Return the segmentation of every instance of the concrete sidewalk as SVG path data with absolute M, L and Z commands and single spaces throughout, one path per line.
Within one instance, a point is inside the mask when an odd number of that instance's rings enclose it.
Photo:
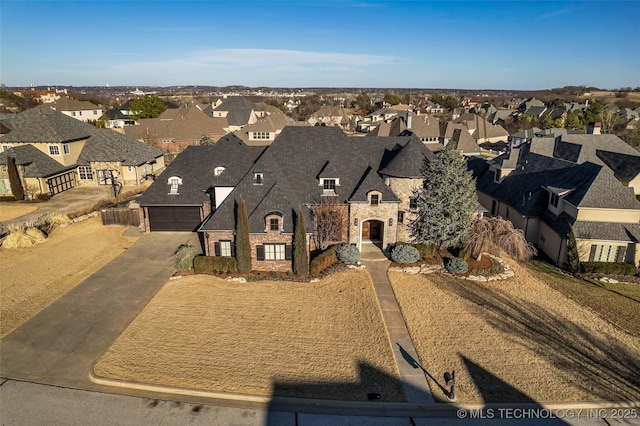
M 398 304 L 387 276 L 387 272 L 390 262 L 378 247 L 370 242 L 362 242 L 361 260 L 372 279 L 382 314 L 383 319 L 393 351 L 408 402 L 412 404 L 428 404 L 434 402 L 425 374 L 419 363 L 417 354 Z

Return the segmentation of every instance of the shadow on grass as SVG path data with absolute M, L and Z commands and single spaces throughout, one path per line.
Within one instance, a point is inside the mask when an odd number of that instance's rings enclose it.
M 637 401 L 640 397 L 640 354 L 618 341 L 595 335 L 588 329 L 571 322 L 566 318 L 556 317 L 544 308 L 535 304 L 525 304 L 521 301 L 487 287 L 470 283 L 453 283 L 444 281 L 435 285 L 443 290 L 454 293 L 476 305 L 477 314 L 498 330 L 512 336 L 524 346 L 548 360 L 556 367 L 572 378 L 573 385 L 604 400 L 611 401 Z M 504 395 L 514 390 L 502 381 L 488 380 L 479 366 L 467 364 L 476 370 L 475 375 L 481 378 L 477 380 L 479 389 L 489 398 L 486 402 L 507 402 L 491 400 L 491 394 L 482 387 L 501 387 Z

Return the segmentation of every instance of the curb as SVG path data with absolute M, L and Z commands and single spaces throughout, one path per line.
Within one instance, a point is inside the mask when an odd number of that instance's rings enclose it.
M 329 400 L 266 396 L 221 392 L 140 383 L 106 378 L 95 375 L 92 369 L 88 376 L 92 383 L 122 389 L 128 389 L 146 391 L 167 395 L 186 396 L 210 399 L 212 404 L 217 401 L 240 402 L 248 402 L 255 406 L 268 407 L 270 410 L 324 414 L 388 417 L 399 417 L 458 418 L 459 414 L 458 410 L 477 411 L 483 410 L 518 409 L 541 409 L 550 411 L 567 410 L 592 410 L 640 408 L 640 401 L 622 401 L 559 403 L 537 403 L 533 402 L 523 403 L 455 403 L 437 402 L 430 404 L 416 404 L 393 402 L 374 402 Z

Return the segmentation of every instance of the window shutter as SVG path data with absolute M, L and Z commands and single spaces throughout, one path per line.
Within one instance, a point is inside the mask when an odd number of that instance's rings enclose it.
M 616 262 L 621 263 L 625 262 L 625 256 L 627 247 L 623 246 L 619 246 L 618 249 Z
M 236 253 L 235 247 L 235 243 L 232 241 L 230 242 L 231 252 L 231 257 L 235 257 Z
M 214 252 L 215 256 L 219 256 L 221 255 L 221 251 L 220 244 L 219 242 L 215 242 L 214 245 Z
M 292 260 L 292 245 L 286 245 L 285 248 L 285 260 Z
M 593 262 L 595 258 L 595 255 L 597 247 L 596 245 L 592 245 L 590 250 L 589 259 L 590 262 Z
M 260 245 L 256 247 L 256 254 L 257 260 L 261 261 L 265 260 L 265 253 L 264 246 L 262 245 Z

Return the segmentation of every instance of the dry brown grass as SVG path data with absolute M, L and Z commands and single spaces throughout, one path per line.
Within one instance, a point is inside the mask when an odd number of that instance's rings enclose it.
M 510 262 L 516 277 L 507 280 L 481 283 L 462 280 L 442 275 L 411 275 L 390 272 L 390 277 L 420 359 L 427 370 L 438 379 L 444 371 L 456 370 L 456 396 L 460 402 L 568 402 L 602 400 L 640 400 L 640 339 L 624 332 L 591 311 L 580 306 L 546 284 L 514 262 Z M 443 393 L 430 381 L 435 398 L 444 398 Z
M 367 392 L 380 392 L 385 401 L 403 401 L 404 397 L 393 356 L 370 278 L 366 272 L 349 270 L 336 274 L 317 283 L 302 283 L 265 281 L 241 284 L 228 282 L 212 276 L 189 276 L 167 284 L 97 362 L 94 371 L 99 376 L 145 383 L 249 394 L 332 399 L 367 400 Z
M 22 216 L 32 212 L 38 209 L 38 207 L 33 205 L 21 204 L 12 204 L 2 203 L 0 206 L 0 222 L 8 221 Z
M 109 262 L 132 244 L 136 238 L 123 237 L 124 228 L 103 227 L 100 218 L 94 218 L 89 220 L 59 229 L 48 238 L 46 243 L 26 248 L 0 249 L 0 338 L 22 324 Z

